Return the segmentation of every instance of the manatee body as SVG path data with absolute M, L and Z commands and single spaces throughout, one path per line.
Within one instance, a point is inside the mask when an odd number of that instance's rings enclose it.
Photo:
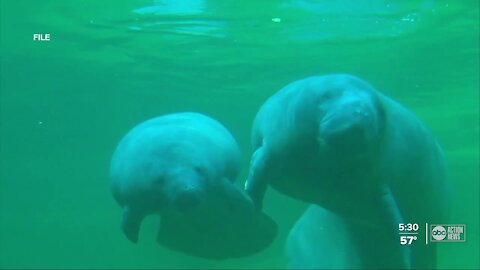
M 276 236 L 276 224 L 266 215 L 255 210 L 251 201 L 233 182 L 239 173 L 241 160 L 240 150 L 232 135 L 217 121 L 198 113 L 178 113 L 158 117 L 144 122 L 135 127 L 125 135 L 118 145 L 113 155 L 110 170 L 111 189 L 114 197 L 123 210 L 121 227 L 123 232 L 130 241 L 137 242 L 142 221 L 147 215 L 156 214 L 161 216 L 157 240 L 161 245 L 195 256 L 214 259 L 246 256 L 266 248 Z
M 363 267 L 391 268 L 432 267 L 435 261 L 435 247 L 418 245 L 411 247 L 399 245 L 399 223 L 417 223 L 421 226 L 428 222 L 440 222 L 445 208 L 446 180 L 446 168 L 444 156 L 440 147 L 430 133 L 416 116 L 398 103 L 375 90 L 371 85 L 359 78 L 345 74 L 334 74 L 322 76 L 311 77 L 291 83 L 269 98 L 260 109 L 253 123 L 252 140 L 254 151 L 251 160 L 249 175 L 244 187 L 257 207 L 261 208 L 265 191 L 268 185 L 291 197 L 323 207 L 342 218 L 352 237 L 352 244 L 359 253 Z M 417 239 L 425 239 L 423 226 Z
M 289 260 L 288 269 L 358 269 L 363 267 L 360 258 L 359 253 L 354 247 L 351 234 L 342 217 L 337 214 L 315 204 L 311 204 L 305 212 L 295 224 L 288 236 L 286 244 L 286 253 Z

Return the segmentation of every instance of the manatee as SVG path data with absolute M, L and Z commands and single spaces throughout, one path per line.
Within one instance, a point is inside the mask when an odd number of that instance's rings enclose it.
M 252 199 L 257 209 L 261 209 L 264 195 L 269 185 L 278 191 L 298 200 L 315 204 L 328 210 L 342 218 L 352 238 L 352 248 L 358 251 L 364 268 L 430 268 L 435 266 L 435 247 L 422 244 L 403 246 L 399 244 L 399 223 L 417 223 L 423 228 L 418 235 L 419 242 L 425 240 L 424 225 L 428 222 L 441 222 L 448 197 L 446 161 L 441 147 L 425 126 L 413 113 L 397 102 L 376 90 L 366 81 L 349 74 L 330 74 L 302 79 L 289 84 L 268 99 L 259 110 L 253 123 L 252 132 L 252 142 L 254 150 L 250 163 L 250 170 L 245 185 L 246 191 Z
M 357 269 L 362 268 L 362 264 L 359 255 L 352 242 L 350 232 L 342 217 L 337 214 L 315 204 L 311 204 L 296 223 L 289 233 L 286 244 L 286 253 L 289 260 L 288 269 Z
M 277 230 L 276 223 L 265 214 L 257 211 L 248 196 L 233 183 L 241 168 L 241 156 L 239 148 L 235 140 L 225 127 L 216 121 L 202 114 L 189 112 L 164 115 L 146 121 L 136 126 L 125 135 L 119 143 L 112 157 L 110 169 L 110 184 L 113 196 L 123 210 L 121 225 L 122 231 L 131 242 L 137 243 L 142 220 L 149 215 L 160 215 L 160 224 L 157 236 L 158 243 L 169 248 L 189 255 L 211 259 L 221 259 L 247 256 L 264 249 L 274 240 Z

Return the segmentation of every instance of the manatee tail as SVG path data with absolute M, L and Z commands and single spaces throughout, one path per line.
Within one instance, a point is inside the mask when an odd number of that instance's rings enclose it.
M 130 207 L 126 206 L 123 209 L 121 225 L 121 228 L 124 234 L 131 242 L 136 243 L 138 242 L 138 237 L 141 224 L 145 216 L 144 214 L 134 210 Z

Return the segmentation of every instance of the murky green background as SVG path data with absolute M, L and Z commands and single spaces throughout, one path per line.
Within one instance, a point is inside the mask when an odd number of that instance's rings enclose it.
M 416 112 L 437 137 L 447 154 L 453 191 L 451 218 L 442 222 L 467 224 L 467 243 L 438 243 L 440 268 L 479 268 L 479 1 L 372 1 L 243 0 L 128 1 L 124 0 L 32 1 L 1 0 L 0 5 L 1 76 L 0 81 L 0 268 L 233 268 L 283 268 L 286 264 L 283 247 L 286 234 L 306 205 L 269 190 L 264 208 L 280 225 L 279 237 L 269 249 L 250 258 L 221 261 L 209 261 L 190 257 L 164 249 L 155 244 L 157 218 L 146 219 L 137 245 L 129 243 L 119 230 L 120 210 L 110 194 L 107 176 L 110 157 L 117 142 L 134 125 L 151 117 L 171 112 L 199 111 L 216 118 L 231 130 L 241 146 L 244 156 L 244 168 L 237 184 L 243 185 L 251 152 L 249 141 L 250 125 L 257 110 L 264 100 L 289 82 L 308 76 L 333 72 L 346 72 L 358 75 Z M 32 41 L 33 33 L 51 33 L 51 42 Z

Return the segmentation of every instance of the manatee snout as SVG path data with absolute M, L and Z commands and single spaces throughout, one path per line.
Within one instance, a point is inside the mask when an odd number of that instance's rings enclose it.
M 319 140 L 322 146 L 334 151 L 347 151 L 350 153 L 360 153 L 369 149 L 376 136 L 376 132 L 375 111 L 368 101 L 358 100 L 338 104 L 329 110 L 320 121 L 320 125 Z
M 167 179 L 168 187 L 165 196 L 167 196 L 169 202 L 171 207 L 180 211 L 187 211 L 192 209 L 202 203 L 204 199 L 205 195 L 204 189 L 207 184 L 203 178 L 193 169 L 184 169 L 180 170 L 174 170 L 173 173 L 167 174 Z
M 172 203 L 175 208 L 180 211 L 187 211 L 193 208 L 198 205 L 203 201 L 203 196 L 204 198 L 203 192 L 198 188 L 190 186 L 186 186 L 172 198 Z

